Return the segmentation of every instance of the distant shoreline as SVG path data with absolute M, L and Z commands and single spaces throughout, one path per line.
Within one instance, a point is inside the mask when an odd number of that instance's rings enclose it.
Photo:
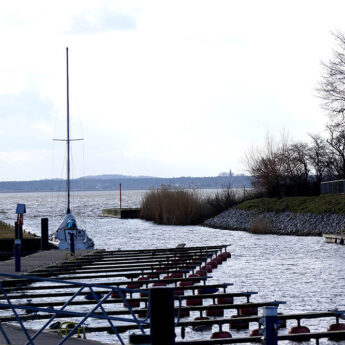
M 0 194 L 4 194 L 29 193 L 65 193 L 65 190 L 53 190 L 55 191 L 47 190 L 34 190 L 30 191 L 26 190 L 24 191 L 20 190 L 12 191 L 1 191 L 0 189 Z M 112 189 L 102 190 L 73 190 L 72 188 L 72 192 L 115 192 L 119 193 L 119 190 Z M 202 188 L 197 188 L 195 189 L 202 190 L 215 190 L 220 189 L 222 188 L 212 187 L 206 187 Z M 148 189 L 122 189 L 122 191 L 146 191 L 150 189 L 150 188 L 146 188 Z M 234 187 L 234 189 L 241 188 L 243 187 Z M 156 187 L 151 187 L 151 188 L 155 188 Z
M 96 177 L 84 177 L 76 179 L 72 179 L 71 184 L 71 190 L 76 192 L 81 191 L 114 191 L 119 190 L 120 183 L 123 190 L 147 190 L 151 188 L 158 188 L 162 185 L 171 185 L 183 188 L 206 189 L 221 189 L 229 186 L 229 178 L 224 176 L 206 177 L 188 177 L 166 178 L 144 177 L 132 177 L 112 178 L 108 176 L 107 178 L 94 176 Z M 57 180 L 53 179 L 51 180 L 19 181 L 4 181 L 0 182 L 0 193 L 14 193 L 37 192 L 64 192 L 66 184 L 65 180 Z M 231 186 L 235 188 L 251 188 L 251 177 L 247 176 L 235 176 L 231 178 Z

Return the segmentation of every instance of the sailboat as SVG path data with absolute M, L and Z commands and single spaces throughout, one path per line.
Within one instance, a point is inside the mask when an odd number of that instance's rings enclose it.
M 71 245 L 71 237 L 74 237 L 74 249 L 90 249 L 94 248 L 94 241 L 90 238 L 88 236 L 85 230 L 78 227 L 76 220 L 72 214 L 70 206 L 70 145 L 71 141 L 78 140 L 82 139 L 70 139 L 70 126 L 69 122 L 70 118 L 69 109 L 69 78 L 68 55 L 68 48 L 66 48 L 66 57 L 67 91 L 67 139 L 54 139 L 60 141 L 66 141 L 67 145 L 67 205 L 66 214 L 63 220 L 56 231 L 50 239 L 53 243 L 57 245 L 59 249 L 70 249 Z

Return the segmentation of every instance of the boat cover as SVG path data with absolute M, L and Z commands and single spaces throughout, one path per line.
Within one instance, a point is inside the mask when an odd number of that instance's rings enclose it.
M 77 229 L 77 225 L 76 221 L 74 217 L 71 213 L 67 213 L 60 225 L 59 226 L 57 230 L 71 229 Z

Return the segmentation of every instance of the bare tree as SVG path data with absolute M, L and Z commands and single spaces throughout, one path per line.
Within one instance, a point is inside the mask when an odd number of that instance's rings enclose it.
M 327 111 L 331 121 L 331 125 L 337 127 L 345 127 L 345 38 L 344 34 L 338 32 L 333 34 L 337 44 L 336 48 L 333 52 L 333 56 L 328 63 L 322 63 L 323 69 L 322 79 L 320 86 L 317 90 L 320 96 L 323 100 L 323 106 Z
M 265 144 L 262 148 L 252 149 L 250 153 L 246 155 L 246 163 L 248 171 L 253 177 L 253 185 L 264 194 L 268 196 L 278 196 L 303 195 L 309 193 L 309 163 L 307 158 L 308 152 L 308 145 L 303 143 L 290 143 L 288 137 L 283 133 L 278 144 L 271 137 L 267 136 Z
M 329 147 L 329 169 L 330 175 L 332 175 L 336 178 L 341 179 L 345 179 L 345 130 L 334 127 L 336 126 L 329 125 L 328 128 L 329 136 L 326 140 Z
M 250 175 L 253 176 L 253 186 L 259 191 L 269 196 L 274 196 L 278 193 L 280 185 L 282 166 L 283 163 L 280 155 L 278 155 L 278 147 L 271 136 L 267 135 L 264 145 L 261 147 L 253 147 L 245 156 L 245 164 Z
M 308 158 L 308 152 L 309 148 L 307 143 L 299 142 L 297 142 L 290 145 L 290 153 L 291 159 L 294 163 L 294 175 L 295 175 L 301 178 L 305 181 L 309 180 L 308 179 L 310 170 Z
M 314 171 L 316 177 L 316 181 L 318 185 L 323 181 L 324 175 L 330 165 L 330 152 L 329 152 L 326 140 L 318 134 L 309 134 L 310 138 L 312 139 L 312 143 L 309 147 L 307 157 L 310 164 Z

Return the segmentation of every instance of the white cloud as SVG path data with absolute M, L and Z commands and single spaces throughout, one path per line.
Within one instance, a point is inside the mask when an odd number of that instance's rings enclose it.
M 72 137 L 85 137 L 86 166 L 94 173 L 129 173 L 133 175 L 212 175 L 232 168 L 235 172 L 242 171 L 241 158 L 247 147 L 262 141 L 268 130 L 274 134 L 285 128 L 297 139 L 305 139 L 307 132 L 322 131 L 326 117 L 320 109 L 314 90 L 320 77 L 320 61 L 329 58 L 333 43 L 330 31 L 334 29 L 345 30 L 343 19 L 345 4 L 336 0 L 331 7 L 323 1 L 312 1 L 283 3 L 274 1 L 219 1 L 211 4 L 207 1 L 92 1 L 34 1 L 4 2 L 0 4 L 0 43 L 6 48 L 0 58 L 0 146 L 4 152 L 13 152 L 1 164 L 2 179 L 13 175 L 8 165 L 15 164 L 15 154 L 22 160 L 21 148 L 27 148 L 26 156 L 33 157 L 40 149 L 50 147 L 52 137 L 65 138 L 66 89 L 65 72 L 65 46 L 70 47 L 70 93 Z M 50 175 L 37 162 L 35 157 L 26 176 L 46 177 Z M 74 144 L 73 148 L 78 158 L 82 156 L 81 144 Z M 51 165 L 50 158 L 45 156 L 45 168 Z M 64 146 L 56 148 L 62 151 Z
M 52 138 L 53 134 L 53 127 L 46 123 L 42 122 L 35 122 L 30 128 L 37 129 L 42 132 L 46 134 L 49 134 Z
M 4 151 L 0 152 L 0 162 L 4 164 L 8 164 L 14 166 L 18 166 L 23 165 L 31 162 L 33 157 L 37 157 L 39 152 L 35 151 L 25 150 L 12 150 L 14 151 L 10 151 L 6 152 Z
M 96 12 L 86 12 L 80 13 L 73 17 L 72 22 L 71 28 L 69 32 L 72 34 L 88 34 L 97 33 L 115 30 L 136 30 L 136 22 L 135 18 L 127 14 L 121 13 L 113 9 L 103 8 Z

